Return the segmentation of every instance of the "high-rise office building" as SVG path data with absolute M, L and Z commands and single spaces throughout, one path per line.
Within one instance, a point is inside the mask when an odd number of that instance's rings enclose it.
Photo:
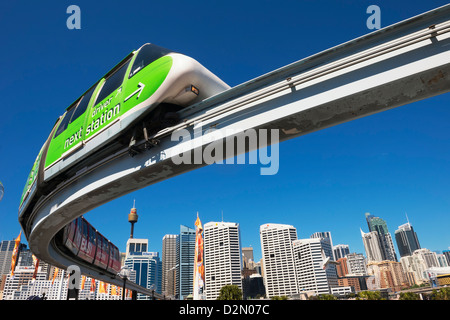
M 444 254 L 438 254 L 437 252 L 437 259 L 439 263 L 439 267 L 444 268 L 450 267 L 449 266 L 449 265 L 446 258 Z
M 337 286 L 337 271 L 335 261 L 336 261 L 333 249 L 333 244 L 331 234 L 331 232 L 316 232 L 309 238 L 314 239 L 318 239 L 322 240 L 319 243 L 321 250 L 322 258 L 327 257 L 331 262 L 326 264 L 326 268 L 324 265 L 323 269 L 326 273 L 328 284 L 330 288 Z M 311 242 L 311 248 L 317 247 L 317 245 L 313 245 L 313 242 Z
M 127 242 L 126 249 L 126 255 L 127 257 L 131 255 L 142 255 L 143 252 L 148 252 L 148 239 L 141 239 L 129 238 Z
M 397 261 L 397 258 L 391 235 L 388 230 L 387 224 L 384 220 L 379 217 L 374 216 L 369 213 L 365 213 L 366 219 L 370 232 L 378 232 L 378 239 L 380 243 L 380 247 L 383 260 Z
M 250 268 L 254 265 L 253 248 L 251 247 L 245 247 L 243 248 L 242 249 L 242 256 L 243 268 Z M 251 263 L 252 265 L 250 265 Z M 252 263 L 253 261 L 253 264 Z
M 263 264 L 264 268 L 264 280 L 266 291 L 268 297 L 293 295 L 298 293 L 296 269 L 295 267 L 292 242 L 297 239 L 297 231 L 293 226 L 281 224 L 265 224 L 260 226 L 260 234 Z
M 329 243 L 329 247 L 328 245 L 325 253 L 326 255 L 326 256 L 331 258 L 334 262 L 336 259 L 335 255 L 334 257 L 333 244 L 331 234 L 331 232 L 327 232 L 329 231 L 325 232 L 316 232 L 309 237 L 312 238 L 321 238 L 328 242 Z M 330 246 L 331 250 L 327 250 Z
M 368 262 L 375 261 L 384 261 L 380 246 L 380 242 L 379 239 L 378 234 L 376 231 L 368 232 L 370 233 L 365 233 L 361 230 L 360 229 L 362 238 L 366 253 L 367 260 Z
M 189 295 L 193 293 L 193 279 L 194 267 L 195 245 L 195 238 L 196 234 L 194 229 L 181 225 L 180 228 L 180 233 L 176 241 L 176 251 L 177 249 L 176 266 L 177 270 L 176 271 L 176 294 L 179 300 L 183 300 Z
M 164 235 L 162 242 L 162 292 L 167 296 L 176 296 L 175 285 L 175 279 L 169 279 L 169 277 L 173 277 L 174 273 L 170 271 L 176 266 L 176 260 L 177 256 L 176 247 L 178 235 Z
M 421 248 L 421 249 L 416 250 L 413 252 L 413 256 L 419 257 L 418 258 L 425 267 L 427 269 L 435 267 L 439 267 L 439 263 L 438 261 L 436 252 L 434 252 L 430 250 L 425 248 Z
M 346 255 L 347 261 L 347 267 L 349 274 L 363 276 L 367 275 L 367 273 L 366 260 L 362 254 L 356 253 L 350 253 Z
M 127 244 L 125 264 L 132 272 L 131 280 L 145 288 L 154 290 L 158 293 L 161 293 L 161 286 L 162 266 L 158 252 L 148 252 L 148 239 L 140 239 L 130 238 L 127 242 Z M 138 294 L 137 298 L 142 300 L 151 299 L 149 296 Z
M 60 277 L 54 281 L 52 279 L 48 279 L 48 273 L 39 269 L 33 284 L 32 279 L 34 272 L 34 268 L 18 266 L 15 271 L 14 276 L 7 275 L 5 281 L 6 279 L 3 289 L 3 300 L 25 300 L 31 296 L 35 296 L 42 297 L 45 292 L 46 299 L 51 300 L 55 299 L 60 300 L 66 297 L 66 292 L 63 292 L 64 283 L 62 282 Z M 64 271 L 60 269 L 59 273 L 62 274 Z
M 334 258 L 335 256 L 336 261 L 341 258 L 343 258 L 348 254 L 350 253 L 349 246 L 350 245 L 340 244 L 339 245 L 333 246 Z
M 406 256 L 410 256 L 416 250 L 421 248 L 418 239 L 417 235 L 412 226 L 408 221 L 407 223 L 400 226 L 398 228 L 395 232 L 395 237 L 400 256 L 402 257 Z
M 7 274 L 9 274 L 11 269 L 11 263 L 13 250 L 14 250 L 15 243 L 14 239 L 9 241 L 2 241 L 0 244 L 0 275 Z M 22 243 L 21 243 L 19 248 L 19 252 L 24 251 L 22 250 L 26 249 L 26 245 Z
M 242 291 L 242 283 L 241 272 L 242 266 L 240 237 L 239 224 L 227 222 L 209 222 L 204 225 L 204 254 L 205 276 L 206 300 L 215 300 L 219 295 L 221 288 L 226 285 L 237 285 Z
M 450 265 L 450 250 L 443 250 L 443 254 L 445 257 L 447 261 L 448 265 Z
M 315 238 L 294 240 L 292 244 L 293 246 L 294 261 L 296 269 L 297 281 L 299 292 L 313 292 L 318 295 L 321 294 L 331 294 L 331 288 L 338 287 L 336 268 L 334 264 L 324 265 L 325 259 L 328 256 L 324 253 L 332 251 L 330 243 L 326 238 L 317 237 Z

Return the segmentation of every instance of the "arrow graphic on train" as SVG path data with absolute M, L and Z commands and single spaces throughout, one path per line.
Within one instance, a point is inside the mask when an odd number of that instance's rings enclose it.
M 138 85 L 139 88 L 131 94 L 126 98 L 125 98 L 124 102 L 131 98 L 133 96 L 137 93 L 138 93 L 137 97 L 138 99 L 145 86 L 143 83 L 139 82 Z

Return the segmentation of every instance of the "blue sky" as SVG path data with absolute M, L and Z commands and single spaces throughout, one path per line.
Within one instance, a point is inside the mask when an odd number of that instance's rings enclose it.
M 129 7 L 118 1 L 67 1 L 41 2 L 9 1 L 0 3 L 0 39 L 3 47 L 0 53 L 0 84 L 2 98 L 0 124 L 0 179 L 5 187 L 5 195 L 0 204 L 0 240 L 13 240 L 20 231 L 17 215 L 20 196 L 31 165 L 57 117 L 83 92 L 127 54 L 148 41 L 194 57 L 230 85 L 234 86 L 288 64 L 371 32 L 366 26 L 368 5 L 377 4 L 381 9 L 381 26 L 386 26 L 443 5 L 445 1 L 299 1 L 168 1 L 133 1 Z M 160 252 L 163 235 L 179 233 L 180 223 L 194 228 L 197 210 L 203 223 L 222 220 L 241 224 L 242 246 L 253 246 L 256 259 L 261 257 L 259 226 L 265 223 L 282 223 L 294 225 L 300 238 L 306 238 L 316 231 L 331 231 L 334 244 L 348 244 L 352 252 L 364 252 L 359 229 L 367 230 L 364 213 L 368 212 L 385 219 L 392 234 L 398 226 L 406 222 L 405 212 L 416 231 L 423 248 L 441 251 L 450 247 L 450 134 L 448 129 L 450 95 L 446 94 L 303 136 L 280 144 L 280 168 L 277 175 L 261 177 L 258 165 L 212 165 L 143 189 L 113 201 L 86 214 L 88 220 L 123 251 L 129 234 L 127 215 L 135 199 L 140 221 L 135 225 L 135 237 L 150 239 L 150 250 Z M 66 26 L 67 6 L 77 4 L 81 10 L 81 30 L 69 30 Z

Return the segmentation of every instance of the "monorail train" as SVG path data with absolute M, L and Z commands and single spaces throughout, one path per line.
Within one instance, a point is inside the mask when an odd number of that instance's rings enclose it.
M 127 146 L 132 152 L 132 142 L 141 137 L 145 137 L 148 130 L 155 133 L 166 126 L 176 123 L 176 111 L 186 107 L 229 89 L 228 85 L 194 59 L 152 44 L 146 44 L 132 52 L 107 73 L 71 104 L 56 122 L 48 138 L 42 147 L 33 165 L 22 194 L 19 209 L 19 220 L 27 235 L 27 217 L 40 197 L 52 191 L 57 184 L 73 176 L 81 169 Z
M 65 248 L 73 254 L 89 264 L 93 264 L 104 270 L 114 274 L 119 273 L 121 267 L 120 256 L 118 248 L 87 222 L 83 217 L 79 217 L 66 226 L 60 233 L 62 236 L 62 242 Z

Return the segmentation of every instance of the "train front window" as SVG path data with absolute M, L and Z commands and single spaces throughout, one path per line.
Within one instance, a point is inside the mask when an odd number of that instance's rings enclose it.
M 140 50 L 134 62 L 129 75 L 129 79 L 145 67 L 154 61 L 172 52 L 171 50 L 151 44 L 145 44 Z
M 86 111 L 88 105 L 92 95 L 96 87 L 96 85 L 95 85 L 82 97 L 81 101 L 78 105 L 75 112 L 74 113 L 70 122 L 70 123 L 74 121 L 75 120 Z
M 108 76 L 98 96 L 94 105 L 96 105 L 96 104 L 104 99 L 115 90 L 121 86 L 130 60 L 127 61 L 127 62 L 123 64 L 120 68 L 115 71 L 112 75 Z
M 72 115 L 75 110 L 75 108 L 74 107 L 67 111 L 57 130 L 54 137 L 56 138 L 56 137 L 64 131 L 67 127 L 72 117 Z

